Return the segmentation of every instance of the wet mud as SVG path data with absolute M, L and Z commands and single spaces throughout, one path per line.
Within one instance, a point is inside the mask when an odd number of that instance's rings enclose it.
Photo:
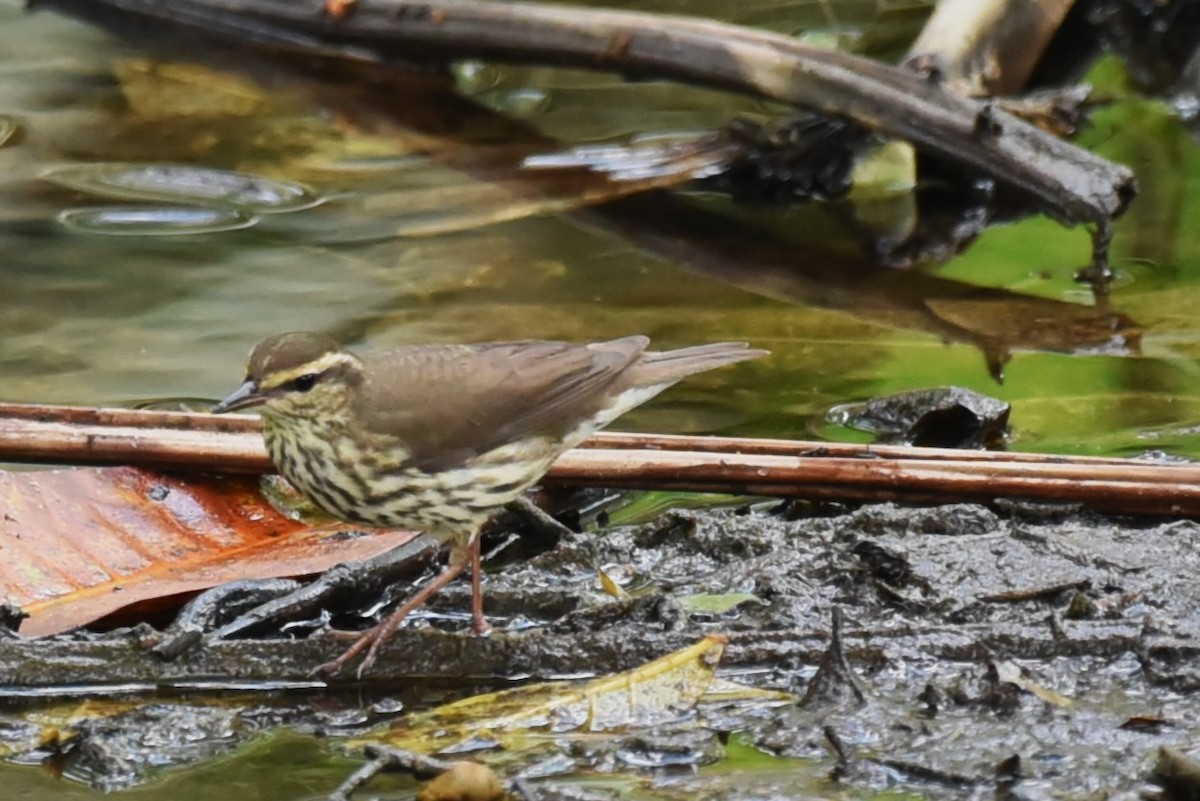
M 701 706 L 682 728 L 627 736 L 580 759 L 594 766 L 613 762 L 616 753 L 663 743 L 696 755 L 692 767 L 716 761 L 729 736 L 760 752 L 804 761 L 825 781 L 875 791 L 899 785 L 932 797 L 960 797 L 965 792 L 1023 796 L 1138 793 L 1162 771 L 1195 758 L 1200 725 L 1200 525 L 1188 520 L 1138 522 L 1054 507 L 955 505 L 916 509 L 884 504 L 853 509 L 769 503 L 737 510 L 670 512 L 650 524 L 573 534 L 532 559 L 489 564 L 484 595 L 496 632 L 484 638 L 467 634 L 467 587 L 453 586 L 390 645 L 366 679 L 384 697 L 418 678 L 431 679 L 452 696 L 518 679 L 598 675 L 624 670 L 719 631 L 730 638 L 720 675 L 749 685 L 792 693 L 790 703 Z M 171 662 L 149 654 L 159 633 L 145 626 L 116 632 L 0 642 L 0 681 L 11 686 L 53 688 L 120 678 L 130 689 L 159 694 L 203 679 L 299 689 L 319 687 L 307 672 L 345 646 L 322 635 L 290 640 L 267 633 L 256 639 L 210 643 Z M 288 725 L 318 728 L 307 700 L 272 714 Z M 713 797 L 748 797 L 780 791 L 775 785 L 726 787 L 709 786 Z M 359 696 L 341 714 L 356 715 L 350 727 L 374 722 Z M 230 710 L 215 715 L 222 732 L 237 731 Z M 623 589 L 619 598 L 601 588 L 599 572 Z

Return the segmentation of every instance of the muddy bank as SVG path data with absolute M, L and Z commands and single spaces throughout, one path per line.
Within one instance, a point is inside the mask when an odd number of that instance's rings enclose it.
M 736 732 L 757 748 L 780 756 L 809 758 L 854 786 L 882 788 L 897 782 L 930 792 L 1019 785 L 1037 792 L 1136 791 L 1150 776 L 1160 745 L 1187 750 L 1200 732 L 1200 548 L 1200 526 L 1188 520 L 1142 523 L 1056 509 L 955 505 L 921 510 L 881 505 L 852 510 L 765 505 L 753 509 L 670 513 L 650 524 L 574 535 L 530 560 L 490 565 L 485 597 L 497 632 L 483 639 L 466 634 L 467 587 L 454 587 L 390 645 L 368 678 L 389 689 L 395 680 L 429 676 L 468 692 L 465 682 L 605 674 L 637 665 L 716 631 L 730 635 L 722 673 L 748 684 L 793 692 L 797 702 L 768 708 L 701 710 L 701 724 L 713 738 Z M 322 636 L 290 640 L 272 636 L 207 645 L 172 662 L 148 654 L 159 634 L 145 626 L 116 632 L 0 642 L 0 683 L 29 687 L 122 681 L 129 690 L 160 691 L 204 679 L 261 681 L 315 687 L 307 671 L 345 646 Z M 834 608 L 841 611 L 846 665 L 857 675 L 859 692 L 806 695 L 826 651 Z M 602 570 L 628 594 L 620 599 L 601 590 L 596 571 Z M 295 710 L 281 717 L 295 723 L 306 716 Z

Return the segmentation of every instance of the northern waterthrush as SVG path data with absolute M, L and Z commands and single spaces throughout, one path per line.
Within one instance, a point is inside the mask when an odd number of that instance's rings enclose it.
M 719 343 L 661 352 L 647 352 L 648 337 L 636 336 L 586 345 L 547 341 L 418 346 L 354 355 L 325 335 L 288 332 L 262 341 L 251 351 L 244 383 L 213 410 L 218 413 L 260 407 L 267 450 L 282 474 L 320 508 L 341 520 L 373 527 L 418 528 L 451 545 L 451 558 L 442 573 L 380 624 L 362 634 L 341 657 L 319 669 L 335 672 L 367 648 L 360 672 L 373 661 L 379 648 L 391 638 L 403 618 L 471 565 L 473 626 L 479 634 L 489 629 L 482 610 L 477 532 L 490 516 L 539 480 L 561 453 L 686 376 L 767 354 L 741 343 Z

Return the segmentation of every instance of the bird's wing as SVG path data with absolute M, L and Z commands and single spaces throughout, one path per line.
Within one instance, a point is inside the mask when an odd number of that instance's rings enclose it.
M 642 354 L 649 342 L 645 337 L 636 336 L 592 345 L 534 341 L 403 348 L 364 356 L 366 376 L 359 407 L 360 418 L 369 431 L 400 437 L 411 451 L 411 463 L 428 471 L 459 465 L 472 456 L 536 433 L 559 437 L 602 407 L 605 392 Z

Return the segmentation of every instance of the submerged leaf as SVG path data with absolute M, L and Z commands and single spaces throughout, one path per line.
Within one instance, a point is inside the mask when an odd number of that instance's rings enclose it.
M 265 115 L 271 110 L 272 98 L 261 85 L 246 77 L 232 72 L 222 72 L 196 64 L 144 59 L 122 59 L 113 64 L 113 72 L 119 78 L 124 99 L 142 120 L 167 120 L 183 117 L 196 120 Z
M 16 118 L 6 114 L 0 114 L 0 148 L 8 143 L 20 129 L 20 124 Z

